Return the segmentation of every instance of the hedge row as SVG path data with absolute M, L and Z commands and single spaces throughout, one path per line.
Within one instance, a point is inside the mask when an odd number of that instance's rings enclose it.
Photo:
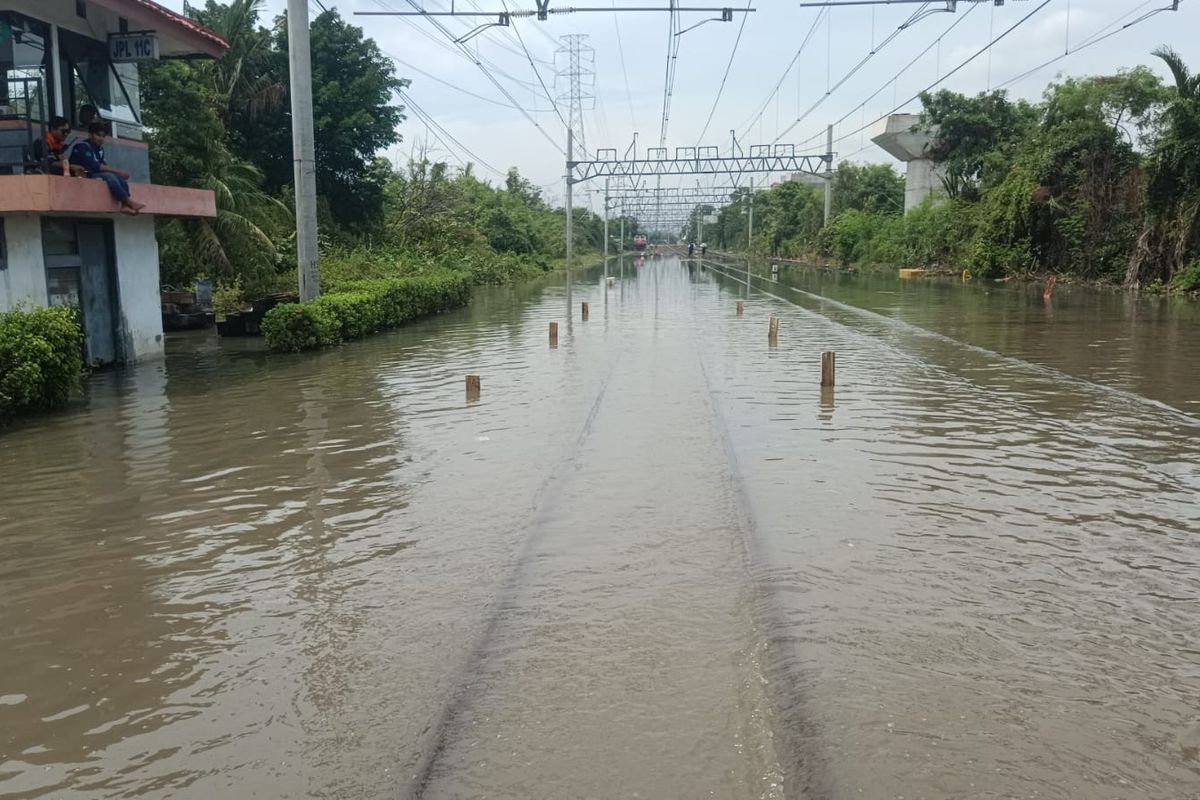
M 318 348 L 361 337 L 390 328 L 419 317 L 466 305 L 470 298 L 471 280 L 468 275 L 452 272 L 436 272 L 413 277 L 372 280 L 343 284 L 339 291 L 323 295 L 310 303 L 281 305 L 270 310 L 264 317 L 261 329 L 269 347 L 274 351 L 293 352 Z
M 75 309 L 67 307 L 52 308 L 20 309 L 0 314 L 0 424 L 19 413 L 49 409 L 65 405 L 72 393 L 81 390 L 83 332 Z

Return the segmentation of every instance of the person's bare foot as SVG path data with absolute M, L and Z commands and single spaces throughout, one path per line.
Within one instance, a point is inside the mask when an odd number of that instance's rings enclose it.
M 132 200 L 127 200 L 122 206 L 122 212 L 131 215 L 137 215 L 146 205 Z

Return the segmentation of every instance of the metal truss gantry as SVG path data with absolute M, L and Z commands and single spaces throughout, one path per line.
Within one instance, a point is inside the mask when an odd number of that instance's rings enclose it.
M 772 145 L 751 145 L 747 154 L 737 147 L 723 155 L 718 147 L 680 147 L 669 157 L 667 148 L 649 148 L 645 158 L 618 158 L 617 149 L 598 149 L 591 160 L 567 160 L 567 184 L 584 182 L 595 178 L 612 177 L 633 180 L 646 177 L 669 175 L 728 175 L 735 183 L 741 176 L 768 173 L 804 173 L 826 177 L 832 174 L 833 158 L 832 148 L 824 154 L 798 153 L 795 144 L 776 144 Z
M 727 155 L 723 155 L 718 147 L 679 147 L 672 158 L 667 148 L 648 148 L 645 158 L 638 158 L 636 140 L 624 156 L 619 157 L 615 148 L 598 148 L 591 160 L 574 159 L 574 132 L 568 129 L 566 169 L 566 253 L 569 270 L 573 253 L 573 186 L 597 178 L 605 178 L 604 196 L 605 254 L 607 259 L 609 198 L 613 179 L 635 191 L 642 186 L 643 178 L 676 175 L 727 175 L 735 187 L 746 176 L 752 189 L 754 175 L 777 173 L 805 173 L 822 177 L 825 185 L 824 219 L 827 225 L 831 215 L 833 167 L 833 125 L 826 130 L 826 152 L 822 154 L 798 153 L 795 144 L 751 145 L 747 151 L 733 138 Z

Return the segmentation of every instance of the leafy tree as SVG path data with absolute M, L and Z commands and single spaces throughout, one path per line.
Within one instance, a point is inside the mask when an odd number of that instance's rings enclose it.
M 236 77 L 236 64 L 247 62 L 258 43 L 245 32 L 253 29 L 258 0 L 237 0 L 227 8 L 210 3 L 203 12 L 209 25 L 230 42 L 229 61 L 166 61 L 146 67 L 141 73 L 141 91 L 151 157 L 151 172 L 160 183 L 213 190 L 216 200 L 217 218 L 160 221 L 160 234 L 170 246 L 164 247 L 163 270 L 165 279 L 183 284 L 201 273 L 231 281 L 241 276 L 248 288 L 267 290 L 275 284 L 276 239 L 284 234 L 284 206 L 262 191 L 262 176 L 254 166 L 236 156 L 227 145 L 225 121 L 232 105 L 250 89 Z
M 941 90 L 932 94 L 923 92 L 920 96 L 923 106 L 919 127 L 933 134 L 934 140 L 930 149 L 930 157 L 941 165 L 946 178 L 945 187 L 952 198 L 978 199 L 980 192 L 1002 180 L 1007 173 L 1017 146 L 1025 134 L 1037 121 L 1037 110 L 1025 101 L 1009 102 L 1005 91 L 994 91 L 970 97 L 948 90 Z
M 890 164 L 857 164 L 846 162 L 839 164 L 834 176 L 832 188 L 832 214 L 837 215 L 848 209 L 895 214 L 904 213 L 904 178 L 896 173 Z
M 393 64 L 372 39 L 364 38 L 362 29 L 346 23 L 334 9 L 316 16 L 310 25 L 314 130 L 318 193 L 325 198 L 337 224 L 353 229 L 365 229 L 379 224 L 385 175 L 372 168 L 377 153 L 402 139 L 397 127 L 405 118 L 402 107 L 394 103 L 395 92 L 409 84 L 407 80 L 395 77 Z M 288 71 L 286 18 L 275 19 L 273 33 L 262 29 L 245 37 L 254 42 L 256 71 L 262 76 L 244 84 L 230 110 L 229 127 L 231 145 L 262 170 L 269 191 L 280 192 L 294 182 Z M 270 47 L 264 56 L 261 50 L 264 36 Z

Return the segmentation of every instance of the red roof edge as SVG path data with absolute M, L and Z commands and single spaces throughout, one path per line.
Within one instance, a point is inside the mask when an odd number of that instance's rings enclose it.
M 186 42 L 189 47 L 194 47 L 196 53 L 219 58 L 229 50 L 229 43 L 221 36 L 188 17 L 156 3 L 151 0 L 90 0 L 97 5 L 105 7 L 121 16 L 138 21 L 141 24 L 151 24 L 158 28 L 168 29 L 173 36 Z

